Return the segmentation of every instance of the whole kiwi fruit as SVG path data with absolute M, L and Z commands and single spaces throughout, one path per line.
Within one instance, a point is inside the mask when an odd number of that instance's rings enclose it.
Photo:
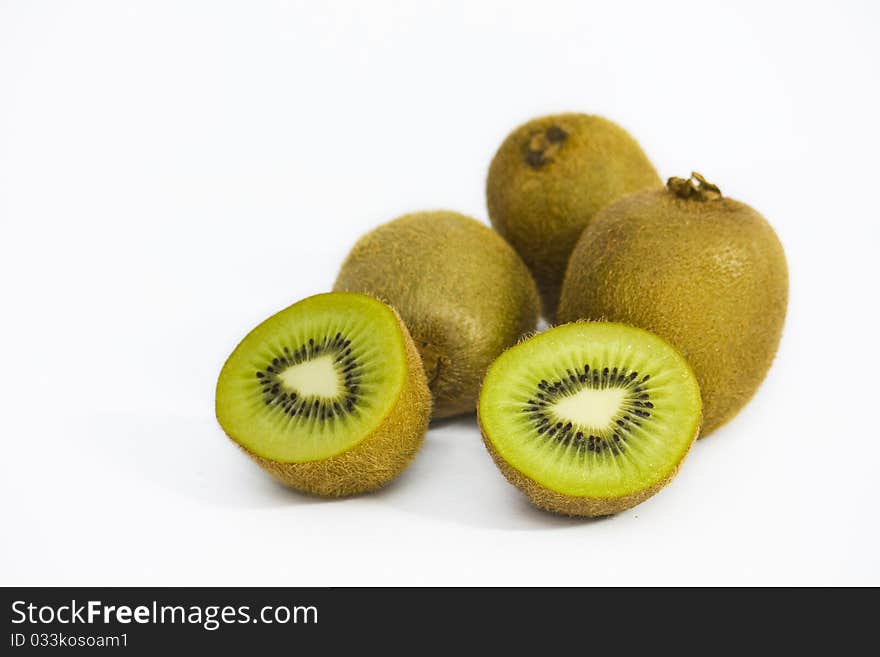
M 358 292 L 375 296 L 396 308 L 409 330 L 422 357 L 434 403 L 434 418 L 441 418 L 474 411 L 479 386 L 486 369 L 499 354 L 537 326 L 539 300 L 536 288 L 528 270 L 511 246 L 489 227 L 467 216 L 452 211 L 429 211 L 405 215 L 380 226 L 361 238 L 344 261 L 334 286 L 335 291 Z
M 478 417 L 486 447 L 502 474 L 542 509 L 575 516 L 602 516 L 628 509 L 656 493 L 673 479 L 698 434 L 701 414 L 700 390 L 689 365 L 671 345 L 652 333 L 619 323 L 577 322 L 550 329 L 510 348 L 490 367 L 480 393 Z
M 545 318 L 552 320 L 555 316 L 561 286 L 570 254 L 580 235 L 599 210 L 624 195 L 647 188 L 662 188 L 662 181 L 636 140 L 617 124 L 598 116 L 569 113 L 536 118 L 515 129 L 502 143 L 490 165 L 486 185 L 488 211 L 492 225 L 517 251 L 533 274 L 542 298 Z
M 313 296 L 292 305 L 259 324 L 238 345 L 223 365 L 216 388 L 216 415 L 223 429 L 250 457 L 282 483 L 302 491 L 323 496 L 339 497 L 370 491 L 388 482 L 410 463 L 422 443 L 430 419 L 431 400 L 420 358 L 403 323 L 393 309 L 368 295 L 331 293 Z
M 788 275 L 784 250 L 774 230 L 760 214 L 746 204 L 722 196 L 720 189 L 695 172 L 690 179 L 670 178 L 665 190 L 640 192 L 620 199 L 600 212 L 581 237 L 572 253 L 564 283 L 558 315 L 561 322 L 584 318 L 603 319 L 628 323 L 654 332 L 673 344 L 691 364 L 701 388 L 703 401 L 702 436 L 706 436 L 732 418 L 754 394 L 767 373 L 778 348 L 787 307 Z

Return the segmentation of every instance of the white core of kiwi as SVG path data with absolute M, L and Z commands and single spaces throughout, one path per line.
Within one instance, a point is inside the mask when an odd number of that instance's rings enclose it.
M 597 430 L 601 430 L 610 426 L 614 418 L 618 413 L 626 396 L 626 391 L 621 388 L 592 389 L 586 388 L 574 394 L 563 398 L 554 404 L 551 411 L 559 420 L 579 426 Z
M 336 398 L 341 392 L 340 378 L 332 356 L 328 355 L 289 366 L 279 374 L 279 378 L 288 389 L 295 392 L 302 397 L 308 397 L 313 396 L 328 399 Z

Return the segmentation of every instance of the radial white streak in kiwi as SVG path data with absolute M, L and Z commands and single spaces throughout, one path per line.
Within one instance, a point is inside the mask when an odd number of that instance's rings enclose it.
M 608 428 L 614 418 L 618 413 L 626 396 L 625 390 L 616 387 L 596 389 L 585 388 L 574 394 L 564 397 L 555 403 L 552 408 L 553 413 L 560 419 L 581 427 L 598 431 Z
M 329 399 L 337 397 L 341 392 L 340 378 L 334 363 L 333 356 L 327 355 L 289 366 L 279 374 L 279 378 L 287 388 L 301 396 L 307 397 L 314 396 Z

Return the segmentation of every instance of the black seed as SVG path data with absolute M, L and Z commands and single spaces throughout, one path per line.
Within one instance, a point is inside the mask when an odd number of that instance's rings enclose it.
M 650 402 L 645 402 L 644 405 L 645 407 L 650 408 L 654 408 L 654 405 Z
M 638 373 L 634 371 L 635 372 L 630 373 L 629 378 L 631 380 L 635 379 L 637 377 Z
M 576 438 L 579 440 L 583 440 L 584 435 L 583 432 L 578 431 L 576 434 Z
M 624 421 L 620 419 L 618 419 L 617 421 L 616 419 L 616 424 L 621 427 L 625 426 L 624 425 Z
M 537 429 L 537 433 L 539 434 L 543 434 L 547 430 L 546 427 L 540 427 Z
M 641 382 L 643 383 L 649 379 L 651 375 L 647 374 L 642 378 Z
M 265 375 L 261 372 L 257 372 L 256 375 L 257 378 L 264 378 Z

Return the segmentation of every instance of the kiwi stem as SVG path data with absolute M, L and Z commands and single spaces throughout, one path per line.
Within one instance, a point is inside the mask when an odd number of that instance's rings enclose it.
M 706 201 L 715 200 L 723 198 L 720 190 L 718 186 L 708 182 L 700 173 L 693 171 L 690 178 L 670 177 L 667 182 L 667 189 L 679 198 L 700 201 Z

